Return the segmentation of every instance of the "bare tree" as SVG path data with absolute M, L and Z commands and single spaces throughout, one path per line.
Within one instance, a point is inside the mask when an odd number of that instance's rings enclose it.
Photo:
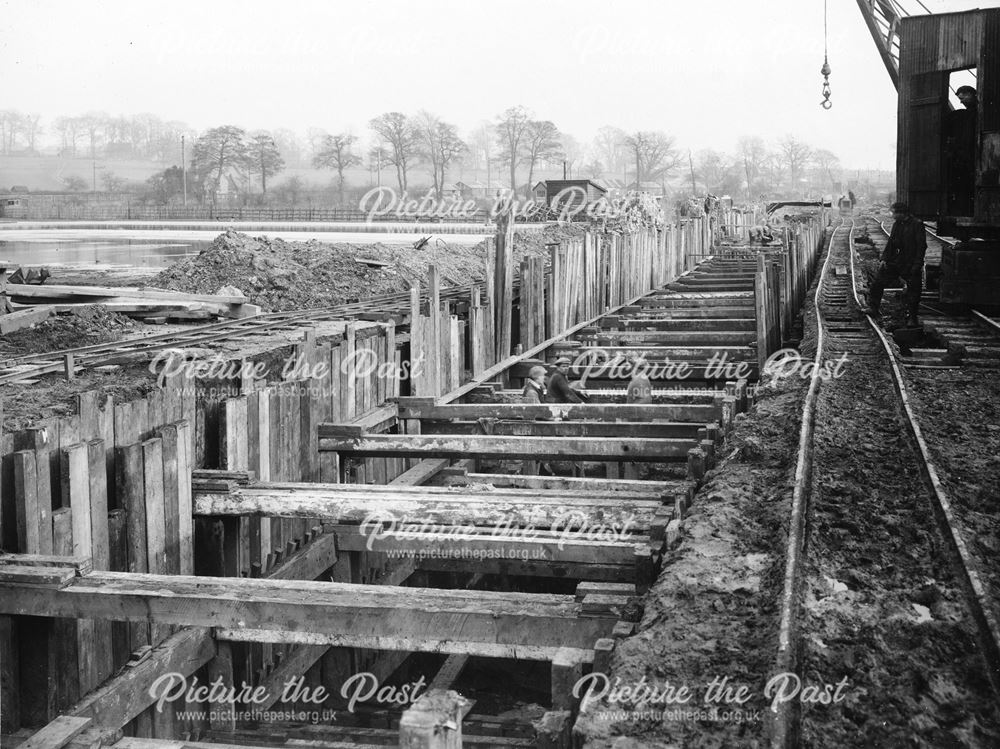
M 834 170 L 839 171 L 840 165 L 840 160 L 834 153 L 826 149 L 817 149 L 812 155 L 816 165 L 829 181 L 832 188 L 836 189 L 840 181 L 839 177 L 834 175 Z
M 739 188 L 740 179 L 736 161 L 729 155 L 709 149 L 705 149 L 698 152 L 696 160 L 696 172 L 708 192 L 719 195 L 734 192 Z
M 508 109 L 498 117 L 494 130 L 499 148 L 501 161 L 509 166 L 510 190 L 517 190 L 516 175 L 517 164 L 522 157 L 526 132 L 530 118 L 528 111 L 521 105 Z
M 15 150 L 18 134 L 20 134 L 23 128 L 24 115 L 20 112 L 16 110 L 4 110 L 0 112 L 0 138 L 2 138 L 2 147 L 3 153 L 8 154 Z
M 779 148 L 789 172 L 789 176 L 793 189 L 797 188 L 812 155 L 811 147 L 791 135 L 786 135 L 779 143 Z
M 35 152 L 35 147 L 37 138 L 43 131 L 41 124 L 41 115 L 37 113 L 32 113 L 24 116 L 23 121 L 23 129 L 26 139 L 27 147 L 30 152 Z
M 743 170 L 743 174 L 746 186 L 747 201 L 752 200 L 752 194 L 754 186 L 761 174 L 763 163 L 768 155 L 763 139 L 757 136 L 741 136 L 738 142 L 738 148 Z
M 84 115 L 79 118 L 81 128 L 88 138 L 90 149 L 90 158 L 96 158 L 98 148 L 106 134 L 107 122 L 109 118 L 107 114 L 102 112 L 91 112 Z
M 418 138 L 421 157 L 431 166 L 434 192 L 438 199 L 442 198 L 447 167 L 467 150 L 465 143 L 458 137 L 456 127 L 441 120 L 438 116 L 426 111 L 421 111 L 415 119 L 414 127 Z
M 530 196 L 534 171 L 539 162 L 552 160 L 559 157 L 561 153 L 560 133 L 552 121 L 536 120 L 529 120 L 525 129 L 524 136 L 523 160 L 528 166 L 528 173 L 527 192 Z
M 272 136 L 265 132 L 260 132 L 253 135 L 247 148 L 247 162 L 250 173 L 255 174 L 261 174 L 262 194 L 266 196 L 267 188 L 267 178 L 276 174 L 284 169 L 284 160 Z
M 567 133 L 561 133 L 559 137 L 561 156 L 567 168 L 570 177 L 575 174 L 578 169 L 583 162 L 585 156 L 583 147 L 575 137 Z
M 583 166 L 583 172 L 586 177 L 592 179 L 599 179 L 603 177 L 604 173 L 604 166 L 601 161 L 594 159 Z
M 55 119 L 54 124 L 55 130 L 59 133 L 61 141 L 61 148 L 64 153 L 70 155 L 76 155 L 77 149 L 77 142 L 80 136 L 77 118 L 65 116 L 60 116 Z
M 664 185 L 669 175 L 681 164 L 681 157 L 674 145 L 674 139 L 658 131 L 640 131 L 625 137 L 624 142 L 636 166 L 636 185 L 638 189 L 644 181 L 659 181 Z
M 344 203 L 345 172 L 348 168 L 361 164 L 361 158 L 353 152 L 353 146 L 357 139 L 354 135 L 343 133 L 334 135 L 327 135 L 324 141 L 324 147 L 313 157 L 313 165 L 318 168 L 327 168 L 334 169 L 337 173 L 339 202 L 342 207 Z
M 608 170 L 615 174 L 622 172 L 627 154 L 624 144 L 627 137 L 626 133 L 617 127 L 605 126 L 599 129 L 593 141 L 593 148 L 598 158 Z
M 246 169 L 248 157 L 244 130 L 235 126 L 220 126 L 209 130 L 196 141 L 192 161 L 192 169 L 198 176 L 204 192 L 209 195 L 214 202 L 215 195 L 227 168 Z
M 390 149 L 390 162 L 396 169 L 400 191 L 405 192 L 407 188 L 407 175 L 410 164 L 418 156 L 417 140 L 415 130 L 409 119 L 405 114 L 398 112 L 389 112 L 370 120 L 370 127 L 383 139 Z

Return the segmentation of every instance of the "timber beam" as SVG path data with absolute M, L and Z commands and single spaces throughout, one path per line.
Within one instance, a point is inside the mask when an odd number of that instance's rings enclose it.
M 195 515 L 317 518 L 327 523 L 353 525 L 367 533 L 384 524 L 412 524 L 460 527 L 526 527 L 541 528 L 562 527 L 571 530 L 581 527 L 602 527 L 613 524 L 623 527 L 646 527 L 665 499 L 672 502 L 672 497 L 662 498 L 647 493 L 634 497 L 623 491 L 611 499 L 599 492 L 552 492 L 541 496 L 532 489 L 502 489 L 491 492 L 437 486 L 438 492 L 421 487 L 403 491 L 404 487 L 395 487 L 396 492 L 367 491 L 368 486 L 343 484 L 288 488 L 261 486 L 235 490 L 231 493 L 196 494 L 194 501 Z M 337 561 L 334 549 L 316 567 L 317 575 Z M 334 545 L 325 538 L 302 551 L 319 547 L 321 554 Z
M 483 434 L 485 429 L 488 434 L 499 436 L 583 437 L 627 437 L 652 438 L 695 438 L 701 425 L 695 422 L 611 422 L 498 420 L 484 424 L 479 421 L 423 422 L 421 429 L 421 434 Z
M 44 568 L 14 567 L 0 568 L 0 614 L 96 619 L 226 628 L 234 633 L 252 629 L 268 630 L 271 641 L 288 642 L 288 637 L 305 632 L 332 638 L 337 645 L 336 638 L 402 638 L 418 643 L 432 632 L 434 639 L 464 643 L 471 647 L 488 646 L 517 651 L 520 647 L 590 647 L 613 628 L 613 619 L 593 616 L 570 596 L 449 590 L 282 580 L 182 576 L 105 572 L 94 572 L 66 581 L 53 582 L 46 577 Z M 38 583 L 24 581 L 25 570 L 38 570 Z M 14 582 L 5 570 L 13 570 L 17 578 Z M 369 645 L 348 644 L 346 646 L 383 648 Z
M 688 451 L 697 446 L 697 442 L 690 439 L 601 438 L 597 437 L 564 438 L 475 435 L 372 435 L 356 438 L 320 438 L 320 451 L 338 452 L 355 457 L 472 457 L 533 460 L 588 460 L 601 461 L 616 460 L 658 462 L 686 459 Z
M 637 405 L 612 403 L 604 404 L 468 404 L 422 405 L 400 403 L 400 418 L 409 419 L 434 420 L 494 418 L 499 419 L 552 419 L 602 421 L 641 421 L 694 422 L 702 424 L 717 420 L 721 414 L 721 392 L 718 398 L 713 395 L 699 396 L 700 402 Z M 323 425 L 320 425 L 320 438 L 324 436 Z

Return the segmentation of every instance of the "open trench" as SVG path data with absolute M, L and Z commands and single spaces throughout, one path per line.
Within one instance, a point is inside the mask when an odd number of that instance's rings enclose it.
M 78 617 L 71 637 L 81 653 L 88 649 L 88 619 L 124 670 L 69 711 L 124 728 L 124 734 L 88 728 L 84 736 L 123 749 L 155 749 L 166 741 L 283 746 L 309 741 L 323 747 L 396 745 L 402 735 L 426 746 L 538 746 L 603 745 L 618 735 L 649 745 L 697 736 L 710 741 L 760 737 L 763 729 L 751 703 L 743 715 L 717 714 L 724 702 L 704 700 L 712 677 L 740 680 L 766 671 L 774 647 L 768 621 L 776 596 L 769 547 L 778 542 L 786 508 L 780 486 L 799 388 L 792 377 L 758 395 L 752 392 L 766 354 L 779 347 L 809 282 L 819 234 L 802 231 L 788 250 L 730 247 L 655 291 L 633 295 L 621 279 L 620 302 L 524 355 L 462 387 L 452 360 L 455 339 L 439 326 L 458 326 L 436 294 L 413 297 L 411 329 L 396 339 L 393 324 L 348 325 L 339 346 L 325 347 L 308 338 L 296 348 L 307 364 L 328 361 L 335 371 L 358 350 L 371 350 L 378 361 L 404 360 L 429 349 L 440 395 L 395 389 L 381 374 L 350 375 L 332 402 L 315 377 L 265 388 L 229 381 L 189 415 L 193 429 L 191 465 L 216 465 L 193 470 L 190 497 L 192 569 L 174 568 L 170 550 L 151 552 L 178 530 L 145 522 L 150 560 L 141 570 L 112 560 L 53 573 L 27 557 L 7 560 L 25 566 L 16 582 L 42 587 L 5 598 L 3 614 Z M 142 486 L 146 500 L 176 497 L 177 487 L 150 484 L 150 469 L 163 436 L 147 438 L 151 408 L 115 410 L 115 427 L 139 448 L 119 450 L 113 476 L 118 488 Z M 174 667 L 190 681 L 260 689 L 260 701 L 180 692 L 150 709 L 144 697 L 125 698 L 125 681 Z M 530 368 L 566 355 L 589 400 L 581 404 L 523 404 L 519 390 Z M 652 403 L 626 403 L 629 361 L 640 355 L 651 364 Z M 660 693 L 666 675 L 712 710 L 674 716 Z M 309 413 L 303 383 L 321 390 L 325 410 Z M 53 632 L 20 628 L 21 641 L 53 644 Z M 681 552 L 681 541 L 698 543 L 701 562 Z M 719 471 L 744 460 L 741 482 Z M 522 278 L 521 317 L 531 310 Z M 734 499 L 746 505 L 742 520 L 727 502 Z M 477 325 L 475 291 L 467 325 Z M 757 398 L 757 418 L 746 415 Z

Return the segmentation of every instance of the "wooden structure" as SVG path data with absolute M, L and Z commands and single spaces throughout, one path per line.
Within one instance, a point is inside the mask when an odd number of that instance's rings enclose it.
M 996 8 L 904 18 L 899 20 L 899 79 L 897 175 L 897 195 L 919 217 L 936 221 L 939 233 L 965 240 L 959 246 L 946 248 L 941 256 L 941 301 L 980 304 L 1000 304 L 1000 103 L 1000 61 L 994 53 L 1000 44 L 1000 9 Z M 954 71 L 971 70 L 975 77 L 979 105 L 972 109 L 953 107 L 949 99 L 949 80 Z
M 78 414 L 0 439 L 0 678 L 4 733 L 37 733 L 38 746 L 137 749 L 239 743 L 268 744 L 268 735 L 249 735 L 249 718 L 226 700 L 156 702 L 153 685 L 164 673 L 263 690 L 267 707 L 308 708 L 302 695 L 283 700 L 282 684 L 314 689 L 364 673 L 383 683 L 406 666 L 410 653 L 441 659 L 428 681 L 434 688 L 404 711 L 367 703 L 365 724 L 341 694 L 329 695 L 323 706 L 339 718 L 324 726 L 286 726 L 284 736 L 358 747 L 402 736 L 411 746 L 492 745 L 567 747 L 576 709 L 571 686 L 588 669 L 607 671 L 616 640 L 629 635 L 641 611 L 637 596 L 651 585 L 670 548 L 679 542 L 684 513 L 738 414 L 749 407 L 747 382 L 714 376 L 715 390 L 653 391 L 653 404 L 625 404 L 622 378 L 609 375 L 590 383 L 591 403 L 530 405 L 510 402 L 504 384 L 517 386 L 526 365 L 599 342 L 610 350 L 685 351 L 693 362 L 726 348 L 722 334 L 731 332 L 754 360 L 753 294 L 703 291 L 729 282 L 726 265 L 704 264 L 693 277 L 677 278 L 691 255 L 707 254 L 703 227 L 694 223 L 667 232 L 571 241 L 545 257 L 558 278 L 507 280 L 512 265 L 497 248 L 485 305 L 471 294 L 464 326 L 440 298 L 433 270 L 426 299 L 414 290 L 408 332 L 393 322 L 346 322 L 340 334 L 320 341 L 309 332 L 288 351 L 296 362 L 279 381 L 253 378 L 244 367 L 222 378 L 172 380 L 144 401 L 118 404 L 83 395 Z M 477 657 L 549 664 L 551 709 L 531 725 L 471 713 L 454 692 L 463 670 Z M 403 362 L 425 355 L 428 380 L 402 381 Z M 539 476 L 539 460 L 572 464 L 574 475 Z M 474 372 L 468 383 L 453 373 L 455 355 Z M 490 344 L 500 342 L 522 352 L 501 357 Z M 650 463 L 662 474 L 639 479 Z M 505 472 L 513 458 L 522 471 Z

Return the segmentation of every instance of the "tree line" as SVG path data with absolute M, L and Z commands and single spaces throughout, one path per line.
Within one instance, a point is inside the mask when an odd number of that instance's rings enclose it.
M 813 148 L 791 134 L 770 145 L 758 136 L 741 136 L 733 153 L 704 149 L 692 153 L 663 131 L 648 130 L 629 132 L 610 125 L 600 128 L 590 143 L 583 144 L 551 122 L 522 106 L 512 106 L 462 135 L 456 125 L 425 109 L 414 114 L 386 112 L 370 120 L 365 140 L 353 133 L 310 128 L 303 139 L 288 129 L 248 131 L 234 125 L 220 125 L 199 134 L 180 121 L 165 121 L 153 115 L 114 116 L 99 112 L 57 117 L 50 126 L 61 155 L 97 158 L 137 158 L 180 163 L 180 138 L 186 136 L 188 169 L 170 168 L 151 177 L 144 189 L 155 202 L 168 202 L 182 193 L 185 170 L 191 198 L 214 203 L 221 192 L 265 196 L 286 167 L 330 170 L 337 199 L 343 205 L 352 170 L 368 169 L 368 184 L 381 183 L 384 171 L 400 192 L 413 191 L 417 169 L 421 180 L 430 179 L 429 189 L 441 198 L 457 165 L 486 175 L 487 188 L 505 187 L 529 193 L 539 172 L 556 170 L 575 178 L 612 179 L 626 189 L 678 190 L 692 194 L 726 194 L 748 200 L 781 192 L 797 195 L 810 190 L 835 191 L 840 180 L 840 161 L 831 151 Z M 0 110 L 0 150 L 3 154 L 36 153 L 45 128 L 40 116 Z M 292 199 L 310 187 L 296 175 L 282 182 L 283 193 Z M 107 171 L 101 177 L 104 189 L 117 192 L 127 185 Z M 79 177 L 66 177 L 67 189 L 86 189 L 86 182 Z M 421 192 L 428 188 L 424 181 L 418 186 Z

